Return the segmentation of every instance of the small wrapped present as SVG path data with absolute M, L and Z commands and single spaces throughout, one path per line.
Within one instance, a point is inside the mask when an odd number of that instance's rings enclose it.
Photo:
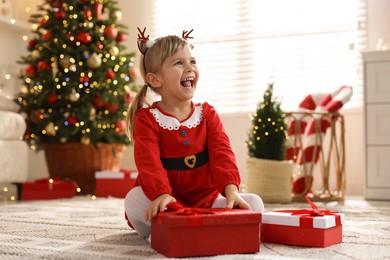
M 134 186 L 136 179 L 138 175 L 138 171 L 132 170 L 126 170 L 122 169 L 119 171 L 99 171 L 95 173 L 96 185 L 96 190 L 95 195 L 98 197 L 108 197 L 110 196 L 120 198 L 124 198 L 132 187 Z
M 266 242 L 284 244 L 313 247 L 327 247 L 342 242 L 342 227 L 344 216 L 342 213 L 337 213 L 330 210 L 324 210 L 318 209 L 316 205 L 306 196 L 307 200 L 312 207 L 312 209 L 293 210 L 281 210 L 264 213 L 262 215 L 261 240 L 262 242 Z
M 54 199 L 69 198 L 73 197 L 77 194 L 77 190 L 78 186 L 76 182 L 68 180 L 62 180 L 56 177 L 57 178 L 45 178 L 37 180 L 34 182 L 28 182 L 22 183 L 22 187 L 21 198 L 23 200 L 43 200 Z
M 240 209 L 216 209 L 182 208 L 172 212 L 162 212 L 152 219 L 151 228 L 151 247 L 160 253 L 168 257 L 185 257 L 206 256 L 226 254 L 255 253 L 260 251 L 260 242 L 259 233 L 261 217 L 261 213 Z

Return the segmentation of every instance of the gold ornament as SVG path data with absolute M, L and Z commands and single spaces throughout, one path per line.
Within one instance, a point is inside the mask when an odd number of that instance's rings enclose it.
M 75 102 L 79 100 L 80 96 L 80 94 L 73 89 L 70 95 L 69 94 L 69 99 L 71 102 Z
M 54 136 L 56 135 L 56 131 L 55 127 L 53 123 L 49 123 L 45 128 L 46 134 L 50 136 Z
M 119 48 L 115 46 L 111 46 L 109 49 L 109 54 L 112 56 L 117 56 L 119 53 Z
M 33 59 L 36 60 L 38 60 L 40 58 L 41 54 L 39 50 L 33 50 L 31 54 Z
M 58 65 L 56 60 L 54 57 L 52 64 L 51 62 L 52 74 L 52 78 L 55 79 L 59 70 L 58 67 Z
M 59 63 L 63 68 L 67 68 L 69 69 L 72 64 L 72 57 L 68 55 L 62 55 L 64 56 L 60 56 Z
M 91 107 L 89 119 L 92 120 L 94 120 L 96 117 L 96 109 L 93 107 Z
M 121 11 L 117 10 L 112 12 L 111 11 L 110 17 L 116 20 L 116 21 L 120 21 L 121 20 L 123 15 Z
M 86 63 L 89 68 L 94 69 L 99 68 L 102 62 L 102 61 L 98 54 L 94 53 L 87 59 Z
M 82 144 L 86 145 L 90 144 L 90 139 L 87 137 L 83 136 L 80 141 Z

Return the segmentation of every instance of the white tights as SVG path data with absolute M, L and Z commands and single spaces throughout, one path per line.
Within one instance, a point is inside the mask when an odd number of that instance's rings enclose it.
M 146 209 L 151 202 L 146 196 L 140 186 L 137 186 L 130 191 L 127 195 L 124 201 L 126 214 L 128 218 L 132 224 L 139 235 L 146 237 L 150 236 L 150 229 L 151 223 L 145 220 L 144 214 Z M 264 212 L 264 207 L 263 202 L 259 196 L 255 194 L 249 193 L 240 193 L 240 196 L 251 206 L 254 211 L 259 212 Z M 222 208 L 226 207 L 226 199 L 221 195 L 213 202 L 212 208 Z

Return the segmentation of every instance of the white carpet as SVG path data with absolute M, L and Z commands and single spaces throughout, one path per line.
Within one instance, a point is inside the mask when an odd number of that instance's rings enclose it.
M 127 227 L 124 218 L 123 203 L 122 199 L 106 199 L 100 198 L 93 200 L 87 197 L 78 197 L 71 199 L 8 203 L 3 203 L 0 207 L 0 259 L 136 259 L 166 259 L 162 255 L 151 249 L 149 243 Z M 326 208 L 345 213 L 345 223 L 343 227 L 343 243 L 326 248 L 312 248 L 262 243 L 260 253 L 244 255 L 226 255 L 213 257 L 185 258 L 200 260 L 209 259 L 222 260 L 239 259 L 243 260 L 258 259 L 375 259 L 390 258 L 390 202 L 381 202 L 358 200 L 346 200 L 345 202 L 317 203 L 319 208 Z M 292 204 L 280 205 L 271 204 L 266 206 L 266 210 L 289 208 L 309 208 L 305 203 L 296 203 Z

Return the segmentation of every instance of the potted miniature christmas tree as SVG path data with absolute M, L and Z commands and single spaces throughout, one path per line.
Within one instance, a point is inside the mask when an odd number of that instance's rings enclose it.
M 95 170 L 118 170 L 120 161 L 125 145 L 129 144 L 124 121 L 130 99 L 136 89 L 133 78 L 138 74 L 134 66 L 134 53 L 125 53 L 123 42 L 126 38 L 125 27 L 119 23 L 122 14 L 114 0 L 95 1 L 79 0 L 60 1 L 56 0 L 46 0 L 38 7 L 39 13 L 30 16 L 30 22 L 34 24 L 33 35 L 28 42 L 28 55 L 21 57 L 19 63 L 26 64 L 22 78 L 24 84 L 15 100 L 20 106 L 20 113 L 26 116 L 27 128 L 23 139 L 35 150 L 44 150 L 50 177 L 71 178 L 79 184 L 82 194 L 93 194 L 95 190 Z
M 263 100 L 259 103 L 256 111 L 251 117 L 252 123 L 246 143 L 248 150 L 246 191 L 257 194 L 262 198 L 264 202 L 273 203 L 286 203 L 291 201 L 291 179 L 293 168 L 293 163 L 289 161 L 284 160 L 285 156 L 285 151 L 287 132 L 287 126 L 285 122 L 285 117 L 280 104 L 273 96 L 273 83 L 270 83 L 264 93 Z

